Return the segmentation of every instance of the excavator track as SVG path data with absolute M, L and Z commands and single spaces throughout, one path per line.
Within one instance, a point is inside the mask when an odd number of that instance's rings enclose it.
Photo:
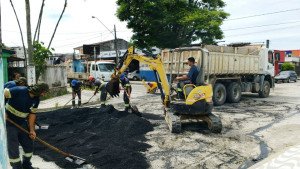
M 220 118 L 210 113 L 211 114 L 205 115 L 204 119 L 203 117 L 203 121 L 205 121 L 208 125 L 209 130 L 214 133 L 220 133 L 222 130 L 222 123 Z
M 165 120 L 167 121 L 169 128 L 172 133 L 180 133 L 181 131 L 181 121 L 179 116 L 172 114 L 174 113 L 169 111 L 171 110 L 167 111 L 169 110 L 165 110 Z

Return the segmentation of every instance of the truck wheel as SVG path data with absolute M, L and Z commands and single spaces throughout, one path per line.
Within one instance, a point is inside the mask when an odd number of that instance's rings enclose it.
M 133 79 L 135 81 L 137 81 L 138 80 L 136 76 L 134 76 Z
M 241 97 L 241 86 L 236 82 L 232 82 L 227 88 L 227 101 L 230 103 L 238 103 L 240 101 Z
M 267 98 L 269 96 L 270 92 L 270 83 L 268 81 L 264 81 L 263 83 L 263 87 L 262 91 L 259 91 L 259 97 L 263 98 Z
M 214 86 L 213 91 L 213 102 L 215 106 L 219 106 L 223 104 L 224 104 L 224 103 L 226 99 L 226 89 L 224 85 L 220 83 L 216 83 Z

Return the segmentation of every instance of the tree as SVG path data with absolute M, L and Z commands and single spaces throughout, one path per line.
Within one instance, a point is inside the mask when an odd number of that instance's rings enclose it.
M 117 11 L 117 17 L 122 21 L 127 21 L 127 27 L 132 29 L 134 33 L 132 39 L 135 45 L 140 48 L 146 48 L 154 46 L 161 48 L 173 48 L 185 45 L 190 45 L 192 42 L 200 39 L 203 44 L 211 44 L 215 43 L 215 40 L 223 38 L 223 33 L 220 27 L 224 19 L 230 16 L 221 9 L 226 4 L 221 0 L 159 0 L 140 1 L 132 0 L 116 0 L 119 7 Z
M 287 63 L 283 63 L 281 66 L 281 71 L 294 71 L 295 70 L 295 66 L 293 64 L 286 62 Z
M 52 52 L 50 50 L 43 46 L 44 44 L 43 42 L 37 43 L 39 42 L 35 41 L 33 46 L 34 48 L 34 52 L 33 59 L 35 67 L 36 73 L 36 80 L 38 80 L 41 74 L 44 73 L 47 67 L 47 64 L 46 59 L 48 59 L 50 54 L 51 56 L 52 54 Z M 53 47 L 51 50 L 54 51 Z

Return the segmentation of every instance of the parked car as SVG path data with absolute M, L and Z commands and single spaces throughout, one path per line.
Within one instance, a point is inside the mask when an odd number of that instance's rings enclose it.
M 281 81 L 287 83 L 285 82 L 290 82 L 292 81 L 297 82 L 297 75 L 295 71 L 282 71 L 277 75 L 276 75 L 275 79 L 275 83 L 276 83 L 281 80 Z
M 134 70 L 136 71 L 130 72 L 128 73 L 127 76 L 130 80 L 131 79 L 135 80 L 135 81 L 140 79 L 140 74 L 139 70 Z

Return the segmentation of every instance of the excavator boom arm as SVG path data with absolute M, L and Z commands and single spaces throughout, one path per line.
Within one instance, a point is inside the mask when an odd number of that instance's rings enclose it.
M 150 52 L 144 52 L 147 54 L 151 55 L 151 57 L 144 56 L 142 55 L 134 54 L 134 48 L 133 46 L 129 48 L 127 52 L 120 61 L 111 77 L 113 81 L 114 80 L 117 81 L 127 68 L 132 61 L 132 60 L 136 60 L 146 64 L 149 65 L 150 69 L 154 71 L 158 85 L 161 91 L 162 99 L 166 108 L 169 104 L 169 96 L 170 92 L 169 89 L 169 85 L 165 71 L 164 65 L 161 59 L 160 55 L 155 55 L 148 53 Z M 108 92 L 111 94 L 110 90 Z M 159 77 L 157 75 L 158 73 Z

